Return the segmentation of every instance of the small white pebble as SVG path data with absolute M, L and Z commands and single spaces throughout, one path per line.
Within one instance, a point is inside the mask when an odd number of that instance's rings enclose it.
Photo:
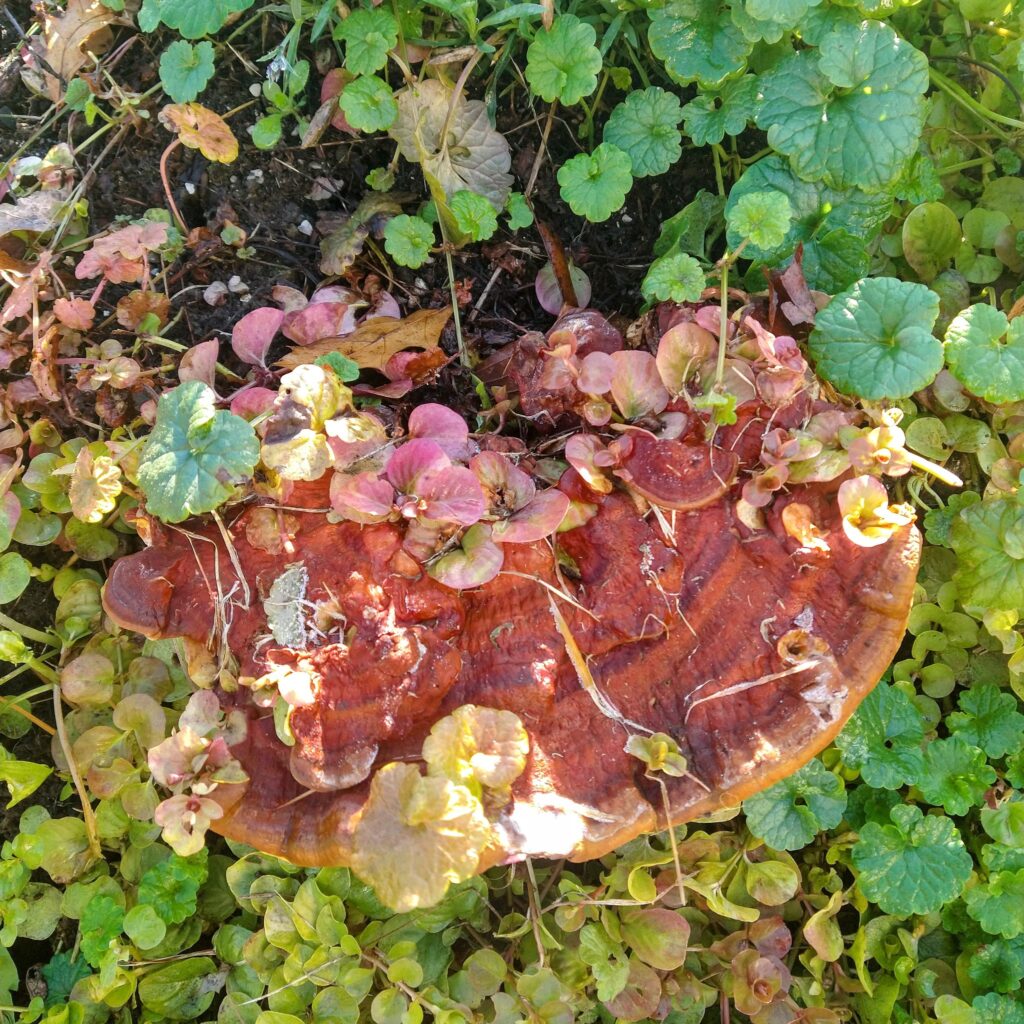
M 184 187 L 187 194 L 194 195 L 196 191 L 196 185 L 191 182 L 186 182 Z
M 262 183 L 264 179 L 264 173 L 261 169 L 257 168 L 250 171 L 246 179 L 247 183 L 253 184 L 254 183 Z
M 297 225 L 299 232 L 307 236 L 311 236 L 313 233 L 313 227 L 311 223 L 308 219 L 304 219 Z
M 627 214 L 623 214 L 620 219 L 622 223 L 626 224 L 630 224 L 633 222 L 633 218 Z
M 250 95 L 257 97 L 261 96 L 262 91 L 262 87 L 260 83 L 252 83 L 249 88 Z
M 234 275 L 229 278 L 227 284 L 228 290 L 237 295 L 240 295 L 249 292 L 249 287 L 238 275 Z
M 203 295 L 204 301 L 211 306 L 219 306 L 226 302 L 228 294 L 228 286 L 222 281 L 218 280 L 213 282 L 204 290 Z

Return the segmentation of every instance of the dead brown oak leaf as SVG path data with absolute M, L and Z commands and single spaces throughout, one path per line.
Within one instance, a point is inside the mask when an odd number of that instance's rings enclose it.
M 124 17 L 103 4 L 100 0 L 69 0 L 61 17 L 46 12 L 42 17 L 42 36 L 36 48 L 37 55 L 44 62 L 42 67 L 47 95 L 54 102 L 58 102 L 63 95 L 68 83 L 90 61 L 90 55 L 99 55 L 109 47 L 112 37 L 109 26 L 125 23 Z
M 406 318 L 376 317 L 363 323 L 351 335 L 325 338 L 312 344 L 295 348 L 281 359 L 277 365 L 291 370 L 302 364 L 313 363 L 321 356 L 332 353 L 338 353 L 353 361 L 361 368 L 382 371 L 388 360 L 397 353 L 411 348 L 432 349 L 437 347 L 440 336 L 452 313 L 451 307 L 433 310 L 417 310 Z

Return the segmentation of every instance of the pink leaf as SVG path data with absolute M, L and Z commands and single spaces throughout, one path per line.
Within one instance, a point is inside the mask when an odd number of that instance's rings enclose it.
M 321 103 L 340 96 L 347 84 L 354 79 L 352 74 L 343 68 L 334 68 L 327 73 L 321 85 Z M 330 121 L 331 126 L 338 130 L 354 135 L 359 134 L 348 122 L 344 113 L 339 108 Z
M 387 519 L 393 510 L 395 493 L 390 483 L 379 478 L 376 473 L 366 472 L 353 475 L 335 473 L 330 486 L 330 496 L 332 508 L 338 515 L 355 522 L 365 524 L 379 523 Z
M 499 452 L 485 451 L 471 459 L 470 467 L 484 489 L 492 513 L 499 514 L 513 512 L 522 508 L 532 500 L 536 493 L 536 487 L 530 476 L 518 468 L 505 456 Z
M 387 317 L 401 320 L 401 309 L 396 299 L 388 291 L 380 291 L 375 298 L 373 304 L 363 318 L 363 322 L 380 317 Z
M 326 338 L 342 336 L 352 333 L 356 325 L 354 308 L 345 302 L 311 301 L 306 307 L 285 316 L 282 330 L 286 337 L 300 345 L 308 345 Z
M 595 351 L 584 357 L 580 365 L 580 373 L 577 383 L 578 388 L 582 391 L 592 395 L 603 395 L 610 391 L 616 370 L 615 360 L 607 353 Z
M 656 364 L 662 381 L 669 392 L 675 395 L 681 394 L 687 381 L 696 373 L 702 363 L 715 353 L 717 341 L 714 335 L 696 323 L 679 323 L 667 331 L 660 340 L 656 360 Z
M 22 507 L 20 502 L 15 494 L 8 492 L 0 500 L 0 514 L 4 515 L 8 524 L 9 531 L 13 532 L 17 525 L 21 515 Z
M 436 403 L 426 403 L 415 408 L 409 417 L 408 424 L 409 437 L 427 439 L 436 443 L 450 458 L 458 460 L 467 458 L 468 452 L 468 428 L 462 417 L 447 407 Z
M 469 528 L 463 538 L 461 547 L 442 557 L 430 567 L 429 574 L 441 583 L 454 589 L 467 589 L 483 585 L 496 577 L 502 566 L 504 557 L 502 548 L 492 541 L 489 528 L 481 523 Z
M 450 468 L 451 461 L 445 452 L 435 441 L 423 439 L 412 439 L 398 448 L 388 461 L 386 476 L 395 489 L 404 494 L 414 494 L 420 478 L 429 471 Z
M 552 316 L 557 316 L 562 308 L 564 301 L 556 279 L 552 264 L 549 260 L 540 270 L 535 281 L 535 292 L 541 307 Z M 591 283 L 585 272 L 570 262 L 569 267 L 570 278 L 576 294 L 577 308 L 584 308 L 589 304 L 592 293 Z
M 309 305 L 324 303 L 343 303 L 351 306 L 360 304 L 359 295 L 348 287 L 341 285 L 331 285 L 317 288 L 309 299 Z
M 178 371 L 179 379 L 183 382 L 195 380 L 201 381 L 213 387 L 219 353 L 219 340 L 211 339 L 192 347 L 183 354 L 179 363 Z
M 566 459 L 592 489 L 601 493 L 611 493 L 613 485 L 603 472 L 603 468 L 614 464 L 615 460 L 598 438 L 588 434 L 578 434 L 569 439 L 565 447 Z
M 92 326 L 95 315 L 95 308 L 92 303 L 85 299 L 63 297 L 56 300 L 53 305 L 53 310 L 58 319 L 66 326 L 74 330 L 83 331 L 89 330 Z
M 554 533 L 562 523 L 569 509 L 570 499 L 565 493 L 555 488 L 551 488 L 537 494 L 535 498 L 508 519 L 495 524 L 492 535 L 496 543 L 534 543 Z
M 303 309 L 310 303 L 303 292 L 298 289 L 285 285 L 275 285 L 272 290 L 271 294 L 273 301 L 279 305 L 286 315 Z
M 487 503 L 477 478 L 469 469 L 459 466 L 450 466 L 446 468 L 429 471 L 422 476 L 418 488 L 419 496 L 423 502 L 423 516 L 428 519 L 470 526 L 480 520 L 487 508 Z
M 263 387 L 252 387 L 238 392 L 232 399 L 230 405 L 230 411 L 234 414 L 250 420 L 272 409 L 278 393 Z
M 622 416 L 629 421 L 652 413 L 657 414 L 664 410 L 671 397 L 662 382 L 655 359 L 648 353 L 635 349 L 613 353 L 611 357 L 615 362 L 615 374 L 611 388 L 612 397 Z
M 198 690 L 191 695 L 179 719 L 178 726 L 180 730 L 189 730 L 199 736 L 205 736 L 217 729 L 221 719 L 221 706 L 217 694 L 211 690 Z
M 273 307 L 262 307 L 253 310 L 237 321 L 232 330 L 231 346 L 236 356 L 244 363 L 265 367 L 266 355 L 285 318 L 285 313 Z

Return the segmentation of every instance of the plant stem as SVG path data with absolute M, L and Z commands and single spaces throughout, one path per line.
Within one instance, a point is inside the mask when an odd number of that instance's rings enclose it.
M 182 217 L 174 200 L 168 177 L 167 166 L 167 160 L 172 152 L 181 145 L 180 139 L 175 135 L 162 154 L 159 163 L 160 174 L 169 207 L 181 231 L 187 236 L 189 230 Z
M 61 692 L 58 684 L 54 683 L 52 689 L 56 732 L 73 781 L 82 805 L 84 822 L 90 850 L 97 859 L 103 856 L 95 817 L 68 738 L 63 717 Z
M 60 645 L 59 641 L 54 635 L 42 632 L 31 627 L 25 626 L 0 611 L 0 627 L 13 631 L 25 639 L 51 647 L 56 647 Z

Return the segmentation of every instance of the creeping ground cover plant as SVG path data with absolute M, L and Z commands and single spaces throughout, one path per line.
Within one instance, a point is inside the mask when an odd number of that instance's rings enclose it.
M 1024 7 L 1015 0 L 537 0 L 271 0 L 49 0 L 0 12 L 0 916 L 0 1018 L 4 1024 L 422 1024 L 661 1022 L 668 1024 L 1024 1024 Z

